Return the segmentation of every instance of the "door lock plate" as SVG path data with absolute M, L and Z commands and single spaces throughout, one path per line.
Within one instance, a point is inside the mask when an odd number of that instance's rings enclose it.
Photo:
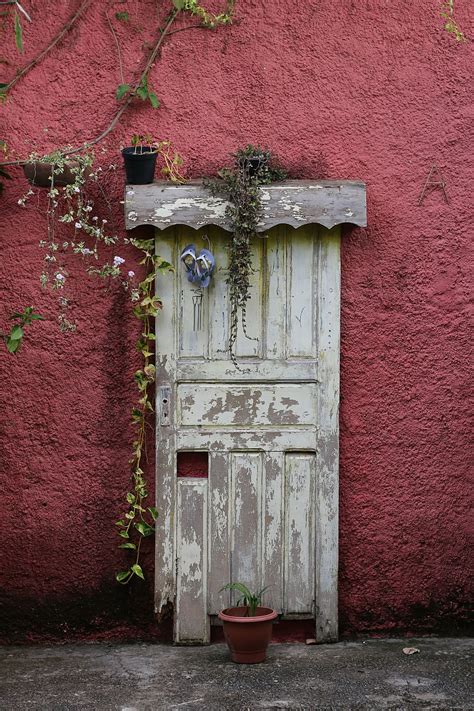
M 159 389 L 158 396 L 160 419 L 160 426 L 170 426 L 170 412 L 171 390 L 171 386 L 160 386 Z

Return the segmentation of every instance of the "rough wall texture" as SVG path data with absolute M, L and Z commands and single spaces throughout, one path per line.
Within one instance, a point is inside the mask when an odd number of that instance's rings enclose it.
M 313 0 L 309 2 L 238 0 L 236 25 L 216 32 L 193 30 L 172 35 L 151 75 L 163 108 L 134 107 L 96 153 L 101 164 L 108 165 L 133 131 L 151 131 L 171 138 L 186 158 L 188 175 L 208 174 L 227 161 L 229 152 L 248 142 L 268 144 L 297 177 L 359 178 L 368 182 L 370 228 L 345 233 L 343 250 L 342 335 L 340 611 L 342 633 L 462 630 L 467 622 L 468 581 L 469 345 L 467 332 L 473 166 L 472 43 L 458 44 L 443 31 L 436 0 Z M 71 266 L 77 334 L 65 338 L 56 327 L 54 301 L 38 288 L 42 256 L 37 244 L 47 229 L 42 196 L 23 209 L 16 204 L 27 184 L 17 168 L 1 202 L 1 322 L 17 307 L 33 304 L 50 319 L 34 327 L 19 357 L 2 354 L 2 406 L 0 420 L 3 477 L 2 506 L 1 626 L 5 640 L 167 636 L 166 624 L 158 627 L 153 620 L 151 558 L 147 583 L 124 589 L 113 583 L 114 572 L 121 564 L 113 525 L 127 485 L 130 431 L 128 420 L 134 397 L 131 375 L 138 362 L 134 346 L 137 330 L 126 296 L 113 286 L 108 290 Z M 18 156 L 93 137 L 106 125 L 115 108 L 114 91 L 120 79 L 115 42 L 105 19 L 103 3 L 96 3 L 45 60 L 18 83 L 1 112 L 1 135 Z M 109 16 L 128 8 L 130 24 L 114 23 L 121 48 L 126 79 L 137 73 L 157 22 L 156 1 L 110 2 Z M 32 0 L 27 4 L 35 21 L 25 30 L 25 59 L 36 55 L 79 3 Z M 121 225 L 122 167 L 103 185 L 112 209 L 98 196 L 101 214 Z M 451 204 L 436 190 L 418 208 L 417 197 L 433 161 L 443 167 Z M 11 76 L 19 62 L 7 29 L 2 31 L 2 75 Z M 468 0 L 456 0 L 458 20 L 468 36 L 473 33 L 474 7 Z M 130 266 L 135 258 L 130 248 L 120 248 Z

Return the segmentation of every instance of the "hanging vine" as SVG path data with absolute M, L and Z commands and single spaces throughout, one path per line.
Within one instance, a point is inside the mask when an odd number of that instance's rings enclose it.
M 143 358 L 143 367 L 135 372 L 134 377 L 139 396 L 138 403 L 132 410 L 132 424 L 137 429 L 133 444 L 133 455 L 131 460 L 133 488 L 126 495 L 128 509 L 116 523 L 119 528 L 119 534 L 124 541 L 120 544 L 119 548 L 133 551 L 134 557 L 127 570 L 117 573 L 116 580 L 125 585 L 134 576 L 144 579 L 144 574 L 140 561 L 141 546 L 143 539 L 154 534 L 154 523 L 158 515 L 157 508 L 145 505 L 148 492 L 142 461 L 146 451 L 146 432 L 148 417 L 155 412 L 150 395 L 155 383 L 156 370 L 152 361 L 155 350 L 154 346 L 156 338 L 153 328 L 154 320 L 162 306 L 160 299 L 154 293 L 155 281 L 158 274 L 172 269 L 171 264 L 154 254 L 155 244 L 154 240 L 140 240 L 130 239 L 131 244 L 141 251 L 144 255 L 139 264 L 144 266 L 146 275 L 131 298 L 137 302 L 133 311 L 142 324 L 141 334 L 136 346 Z
M 232 236 L 228 244 L 228 260 L 229 266 L 227 280 L 229 288 L 230 314 L 229 339 L 228 345 L 230 356 L 235 367 L 241 370 L 235 355 L 235 344 L 238 336 L 239 316 L 244 334 L 248 339 L 253 340 L 248 334 L 246 321 L 247 305 L 250 298 L 250 280 L 252 269 L 251 241 L 257 234 L 258 226 L 262 216 L 261 196 L 259 186 L 285 179 L 287 172 L 275 165 L 270 152 L 265 149 L 249 145 L 235 153 L 233 169 L 223 168 L 218 173 L 218 179 L 205 181 L 207 186 L 213 195 L 219 195 L 229 202 L 225 212 L 231 226 Z

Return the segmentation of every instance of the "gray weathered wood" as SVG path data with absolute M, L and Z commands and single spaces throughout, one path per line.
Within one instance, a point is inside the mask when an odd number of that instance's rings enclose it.
M 345 223 L 366 226 L 366 188 L 364 183 L 359 181 L 299 180 L 275 183 L 261 188 L 263 215 L 258 231 L 263 232 L 277 225 L 285 224 L 296 228 L 308 224 L 318 224 L 328 228 Z M 178 186 L 168 182 L 158 182 L 147 185 L 127 185 L 125 191 L 125 223 L 127 230 L 142 225 L 152 225 L 162 230 L 178 224 L 196 229 L 209 225 L 216 225 L 229 231 L 230 227 L 225 215 L 227 202 L 218 197 L 213 197 L 200 181 L 194 181 Z
M 318 319 L 317 323 L 319 398 L 318 413 L 318 459 L 316 497 L 316 641 L 320 643 L 338 640 L 338 554 L 339 498 L 339 410 L 340 318 L 340 230 L 321 230 L 319 244 L 319 276 Z
M 175 633 L 175 642 L 179 644 L 208 644 L 210 639 L 210 625 L 207 607 L 207 551 L 208 547 L 207 536 L 207 504 L 208 482 L 204 479 L 178 479 L 177 510 L 177 538 L 179 542 L 177 561 Z
M 242 341 L 238 356 L 240 370 L 231 361 L 228 350 L 227 235 L 217 226 L 205 230 L 218 263 L 210 286 L 200 294 L 188 281 L 178 258 L 184 246 L 193 241 L 198 249 L 208 245 L 201 234 L 179 225 L 157 235 L 157 251 L 175 266 L 175 272 L 158 276 L 157 292 L 164 304 L 157 318 L 157 482 L 156 607 L 175 605 L 177 643 L 206 643 L 209 639 L 208 620 L 233 598 L 219 589 L 227 582 L 239 580 L 254 587 L 270 586 L 265 601 L 287 617 L 316 617 L 316 638 L 322 642 L 337 638 L 337 571 L 339 340 L 339 255 L 340 231 L 307 226 L 296 232 L 285 226 L 273 228 L 264 239 L 254 241 L 253 291 L 249 306 L 250 326 L 259 343 Z M 209 451 L 209 480 L 176 479 L 176 453 L 180 451 Z

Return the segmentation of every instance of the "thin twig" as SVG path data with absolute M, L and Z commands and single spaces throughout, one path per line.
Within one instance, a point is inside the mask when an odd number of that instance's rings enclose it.
M 29 71 L 42 60 L 44 56 L 49 53 L 69 30 L 91 2 L 91 0 L 84 0 L 76 12 L 45 49 L 36 57 L 24 66 L 6 86 L 2 91 L 2 93 L 6 93 Z M 13 3 L 5 2 L 0 4 L 15 4 Z
M 117 35 L 108 15 L 107 8 L 105 11 L 105 16 L 110 29 L 114 39 L 117 49 L 117 54 L 118 58 L 120 75 L 121 79 L 121 83 L 124 84 L 125 82 L 124 78 L 123 65 L 121 51 Z
M 76 147 L 64 151 L 65 156 L 73 155 L 96 144 L 105 138 L 115 127 L 123 114 L 129 106 L 134 98 L 136 90 L 140 85 L 143 79 L 148 73 L 159 52 L 160 48 L 168 34 L 168 28 L 172 25 L 180 10 L 175 9 L 170 15 L 164 28 L 160 32 L 160 36 L 151 53 L 144 69 L 136 83 L 131 89 L 124 103 L 121 105 L 108 126 L 96 137 Z M 0 166 L 22 165 L 26 163 L 26 159 L 25 160 L 11 161 L 0 163 Z M 90 3 L 90 0 L 85 1 Z
M 206 25 L 202 23 L 198 23 L 200 24 L 196 24 L 190 25 L 180 28 L 173 30 L 167 33 L 168 37 L 176 33 L 192 29 L 199 28 L 206 28 Z
M 135 97 L 135 93 L 144 78 L 148 73 L 167 35 L 168 28 L 172 25 L 180 10 L 175 9 L 170 15 L 165 27 L 160 32 L 160 37 L 149 57 L 145 67 L 138 80 L 130 91 L 128 97 L 116 113 L 107 128 L 102 131 L 98 136 L 82 145 L 66 151 L 66 155 L 71 155 L 91 146 L 96 144 L 102 140 L 114 129 L 122 115 Z

